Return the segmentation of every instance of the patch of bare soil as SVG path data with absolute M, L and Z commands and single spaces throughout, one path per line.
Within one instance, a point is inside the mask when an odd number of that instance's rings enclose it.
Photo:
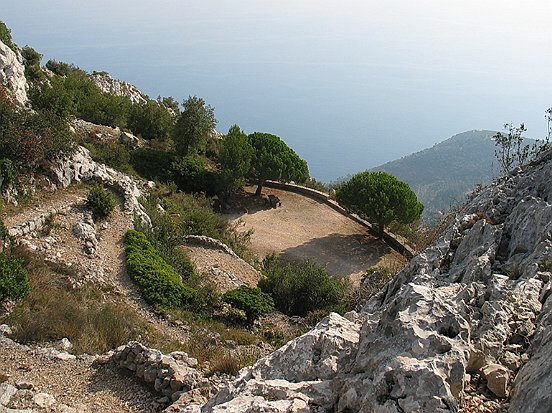
M 32 385 L 33 391 L 27 398 L 24 391 L 18 391 L 18 397 L 12 399 L 10 407 L 20 409 L 31 408 L 35 411 L 77 412 L 81 413 L 110 412 L 153 412 L 157 410 L 156 395 L 136 379 L 106 365 L 93 365 L 94 358 L 90 356 L 82 356 L 69 360 L 60 360 L 46 349 L 36 347 L 22 346 L 0 337 L 0 373 L 12 385 L 22 381 Z M 55 398 L 55 404 L 49 408 L 41 408 L 32 401 L 32 393 L 47 393 Z
M 225 292 L 229 290 L 237 288 L 241 285 L 246 284 L 250 286 L 256 286 L 258 282 L 260 275 L 253 267 L 246 262 L 242 260 L 232 256 L 221 249 L 194 245 L 187 245 L 183 247 L 198 271 L 204 274 L 210 281 L 214 283 L 221 292 Z
M 406 263 L 405 258 L 391 248 L 384 242 L 368 232 L 367 228 L 339 213 L 325 204 L 311 198 L 294 193 L 265 187 L 263 194 L 265 198 L 269 195 L 277 195 L 282 205 L 272 209 L 261 200 L 255 200 L 253 195 L 255 187 L 247 187 L 238 211 L 230 216 L 238 230 L 245 231 L 253 229 L 250 250 L 259 260 L 270 254 L 275 253 L 285 260 L 295 261 L 308 259 L 324 267 L 332 275 L 342 277 L 349 276 L 358 277 L 371 266 L 388 265 L 392 263 Z

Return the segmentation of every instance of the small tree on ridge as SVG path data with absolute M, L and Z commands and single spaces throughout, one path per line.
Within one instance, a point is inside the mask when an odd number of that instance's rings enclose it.
M 338 189 L 336 193 L 336 198 L 339 203 L 348 210 L 365 218 L 376 226 L 376 232 L 381 237 L 384 232 L 384 227 L 394 221 L 406 224 L 414 221 L 420 217 L 424 207 L 417 199 L 415 194 L 406 183 L 385 172 L 370 172 L 366 171 L 355 175 Z

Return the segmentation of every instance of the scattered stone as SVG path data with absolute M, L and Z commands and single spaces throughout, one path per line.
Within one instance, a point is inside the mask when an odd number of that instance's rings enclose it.
M 0 405 L 7 405 L 10 401 L 12 397 L 16 394 L 17 390 L 17 388 L 10 384 L 5 383 L 1 383 L 3 384 L 0 384 Z
M 1 324 L 0 327 L 0 335 L 10 335 L 12 334 L 12 330 L 10 326 L 6 324 Z
M 32 383 L 25 380 L 19 380 L 15 382 L 15 387 L 16 385 L 17 389 L 24 390 L 34 390 L 35 388 L 35 387 Z
M 41 408 L 49 408 L 55 404 L 56 403 L 56 399 L 52 396 L 46 393 L 38 393 L 33 396 L 33 402 L 38 406 Z

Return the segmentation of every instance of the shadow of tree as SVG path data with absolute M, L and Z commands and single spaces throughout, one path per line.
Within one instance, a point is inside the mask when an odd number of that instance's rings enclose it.
M 100 393 L 109 394 L 114 398 L 120 400 L 121 405 L 128 406 L 134 411 L 151 413 L 156 412 L 155 401 L 162 396 L 155 392 L 152 385 L 145 382 L 139 379 L 130 371 L 110 365 L 93 365 L 93 373 L 88 384 L 88 391 L 92 394 Z M 108 407 L 105 411 L 111 411 Z
M 302 261 L 309 260 L 325 268 L 330 275 L 341 277 L 362 271 L 377 264 L 380 259 L 391 251 L 390 247 L 382 241 L 370 235 L 355 234 L 347 235 L 334 233 L 325 237 L 313 239 L 296 247 L 286 249 L 280 254 L 280 258 L 285 261 Z

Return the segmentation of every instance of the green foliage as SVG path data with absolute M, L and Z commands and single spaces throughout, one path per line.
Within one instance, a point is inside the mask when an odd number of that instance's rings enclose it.
M 126 263 L 128 272 L 130 276 L 136 283 L 140 289 L 144 297 L 150 304 L 158 306 L 162 308 L 176 308 L 188 306 L 193 306 L 198 296 L 197 291 L 184 285 L 175 269 L 164 260 L 159 253 L 146 238 L 145 234 L 134 230 L 129 230 L 125 236 L 126 250 Z
M 144 147 L 132 151 L 130 161 L 134 169 L 143 177 L 149 180 L 156 180 L 167 183 L 173 180 L 172 165 L 175 160 L 175 155 L 169 152 L 157 149 Z
M 263 278 L 258 282 L 261 290 L 271 295 L 274 300 L 277 309 L 290 316 L 295 315 L 304 316 L 309 312 L 317 310 L 334 311 L 343 310 L 346 287 L 345 281 L 330 277 L 324 269 L 309 261 L 302 263 L 291 263 L 283 264 L 276 256 L 270 256 L 263 261 Z
M 220 170 L 218 180 L 220 190 L 223 194 L 227 194 L 232 191 L 243 186 L 245 182 L 244 178 L 250 170 L 253 153 L 253 149 L 245 133 L 240 129 L 238 125 L 233 125 L 222 141 L 220 155 L 219 154 Z
M 45 66 L 51 71 L 55 74 L 61 76 L 66 76 L 71 72 L 80 70 L 79 68 L 72 64 L 68 64 L 66 63 L 53 60 L 48 60 L 48 61 Z
M 538 266 L 538 270 L 542 272 L 551 272 L 552 270 L 552 260 L 546 259 L 545 259 L 539 263 Z
M 140 104 L 135 104 L 130 107 L 128 121 L 128 126 L 135 134 L 139 135 L 145 139 L 166 139 L 174 128 L 175 118 L 165 106 L 154 100 L 149 100 Z
M 25 67 L 25 75 L 27 80 L 31 82 L 35 82 L 40 81 L 45 79 L 45 76 L 42 70 L 40 65 L 41 63 L 42 55 L 35 50 L 31 46 L 26 46 L 21 49 L 21 52 Z
M 6 251 L 2 251 L 0 254 L 0 302 L 6 299 L 19 299 L 25 297 L 28 293 L 30 288 L 27 272 L 23 265 L 21 260 L 6 253 Z
M 254 149 L 251 165 L 252 166 L 250 176 L 258 181 L 258 186 L 256 194 L 260 195 L 265 181 L 269 179 L 282 181 L 286 182 L 293 181 L 300 183 L 306 181 L 309 177 L 307 163 L 303 160 L 277 136 L 265 133 L 256 132 L 248 136 L 249 141 Z
M 182 155 L 197 154 L 205 153 L 208 140 L 217 123 L 214 113 L 214 109 L 209 105 L 206 104 L 204 100 L 195 96 L 189 96 L 189 98 L 183 102 L 183 110 L 175 125 L 173 139 L 178 153 Z
M 101 141 L 92 143 L 88 142 L 83 144 L 90 152 L 91 157 L 97 162 L 102 163 L 119 171 L 127 173 L 132 173 L 131 162 L 131 154 L 128 148 L 124 145 L 114 141 Z
M 407 224 L 414 221 L 420 217 L 424 207 L 417 199 L 415 194 L 407 184 L 384 172 L 370 172 L 366 171 L 355 175 L 338 189 L 336 193 L 336 198 L 339 203 L 350 211 L 359 215 L 374 223 L 378 234 L 383 235 L 384 227 L 394 221 Z
M 175 115 L 180 113 L 179 104 L 173 97 L 163 97 L 159 96 L 156 101 L 161 104 L 171 111 L 175 114 Z
M 269 294 L 263 292 L 258 288 L 254 288 L 243 285 L 236 289 L 228 291 L 222 296 L 223 301 L 227 302 L 234 307 L 245 311 L 247 318 L 250 323 L 262 315 L 270 313 L 274 310 L 274 302 L 272 298 Z
M 214 174 L 206 169 L 206 163 L 203 157 L 195 155 L 189 155 L 176 160 L 172 163 L 171 168 L 173 175 L 173 179 L 181 191 L 196 193 L 205 193 L 212 194 L 215 183 L 215 178 Z
M 518 127 L 516 127 L 511 123 L 506 123 L 503 128 L 507 130 L 507 135 L 500 132 L 493 136 L 496 146 L 495 155 L 500 163 L 502 174 L 507 175 L 514 166 L 521 166 L 527 161 L 530 155 L 531 151 L 530 145 L 523 145 L 523 141 L 524 139 L 522 135 L 527 129 L 523 123 Z
M 43 164 L 61 155 L 71 153 L 74 149 L 73 136 L 69 131 L 65 122 L 57 116 L 49 112 L 35 112 L 18 110 L 0 99 L 0 152 L 3 158 L 10 159 L 17 168 L 23 168 L 29 170 L 36 170 Z
M 6 25 L 4 22 L 0 21 L 0 41 L 7 45 L 9 48 L 15 52 L 17 51 L 17 47 L 13 42 L 11 35 L 11 31 Z
M 87 197 L 87 205 L 92 211 L 95 217 L 105 217 L 111 214 L 111 212 L 116 208 L 117 202 L 113 194 L 107 190 L 101 185 L 95 184 L 91 188 Z
M 45 84 L 32 87 L 29 94 L 32 104 L 35 109 L 53 112 L 63 119 L 69 119 L 75 117 L 97 124 L 123 128 L 127 126 L 128 114 L 132 105 L 128 98 L 104 93 L 91 81 L 85 71 L 66 65 L 61 65 L 57 70 L 67 73 L 63 76 L 56 75 L 50 80 L 49 85 Z
M 13 163 L 10 159 L 0 159 L 0 191 L 4 187 L 9 185 L 13 183 L 17 174 L 16 169 Z
M 330 189 L 328 185 L 323 182 L 319 181 L 314 178 L 309 178 L 303 183 L 306 187 L 314 189 L 321 192 L 328 193 Z

